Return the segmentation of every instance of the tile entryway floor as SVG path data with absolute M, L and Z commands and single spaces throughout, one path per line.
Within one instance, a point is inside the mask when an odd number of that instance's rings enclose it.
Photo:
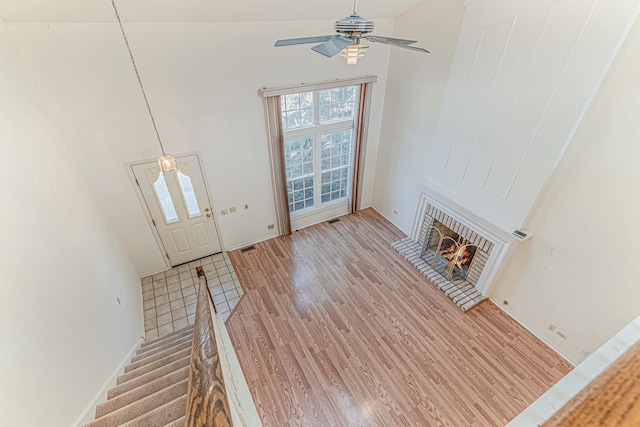
M 206 276 L 217 311 L 225 320 L 244 293 L 226 253 L 222 253 L 200 259 L 142 279 L 142 287 L 144 304 L 145 336 L 147 340 L 159 337 L 193 324 L 195 315 L 196 294 L 199 281 L 195 270 L 196 266 L 202 266 Z

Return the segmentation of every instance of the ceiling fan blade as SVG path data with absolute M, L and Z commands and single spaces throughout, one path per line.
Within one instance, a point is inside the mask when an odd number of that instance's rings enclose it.
M 372 36 L 373 37 L 366 37 L 366 40 L 391 46 L 417 51 L 425 53 L 430 53 L 428 50 L 421 48 L 405 45 L 407 44 L 397 44 L 392 42 L 384 41 L 378 39 L 378 40 Z
M 375 42 L 386 43 L 390 44 L 403 45 L 410 45 L 418 42 L 414 40 L 410 40 L 394 38 L 378 36 L 369 36 L 364 38 L 371 40 Z
M 329 35 L 325 36 L 321 36 L 298 38 L 280 40 L 276 41 L 275 46 L 276 47 L 295 45 L 324 42 L 336 37 L 335 35 Z
M 328 57 L 332 57 L 347 47 L 354 43 L 354 41 L 346 37 L 336 36 L 336 37 L 321 44 L 311 48 L 315 51 L 324 55 Z
M 417 47 L 402 45 L 396 45 L 390 44 L 390 46 L 393 46 L 401 48 L 406 49 L 412 50 L 424 53 L 430 53 L 430 51 L 426 50 L 427 49 Z

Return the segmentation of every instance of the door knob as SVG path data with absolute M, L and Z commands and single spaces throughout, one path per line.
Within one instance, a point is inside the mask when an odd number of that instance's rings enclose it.
M 209 208 L 205 208 L 205 212 L 209 212 L 211 210 Z
M 208 217 L 211 217 L 211 214 L 207 213 L 206 216 L 206 217 L 210 218 Z

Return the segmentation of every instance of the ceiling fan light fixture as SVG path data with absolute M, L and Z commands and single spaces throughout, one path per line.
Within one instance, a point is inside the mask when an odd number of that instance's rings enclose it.
M 347 59 L 347 65 L 357 65 L 358 59 L 363 58 L 365 53 L 368 46 L 363 46 L 359 44 L 352 44 L 343 50 L 341 56 Z
M 374 30 L 375 26 L 374 22 L 358 15 L 357 10 L 357 0 L 354 0 L 354 9 L 352 15 L 335 22 L 335 31 L 337 34 L 329 35 L 297 38 L 277 40 L 274 47 L 276 47 L 315 43 L 319 44 L 310 48 L 314 51 L 330 58 L 340 53 L 342 57 L 346 58 L 349 65 L 356 65 L 359 58 L 362 58 L 368 46 L 361 46 L 360 42 L 370 42 L 426 53 L 430 53 L 426 50 L 412 45 L 418 41 L 414 40 L 401 39 L 389 37 L 375 36 L 371 34 Z

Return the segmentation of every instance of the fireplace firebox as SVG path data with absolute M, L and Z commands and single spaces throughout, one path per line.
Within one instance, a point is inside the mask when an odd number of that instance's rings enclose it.
M 452 281 L 465 280 L 467 276 L 477 249 L 470 241 L 456 233 L 438 221 L 434 220 L 433 225 L 429 228 L 425 242 L 422 249 L 421 257 L 431 264 L 432 268 L 448 280 Z

